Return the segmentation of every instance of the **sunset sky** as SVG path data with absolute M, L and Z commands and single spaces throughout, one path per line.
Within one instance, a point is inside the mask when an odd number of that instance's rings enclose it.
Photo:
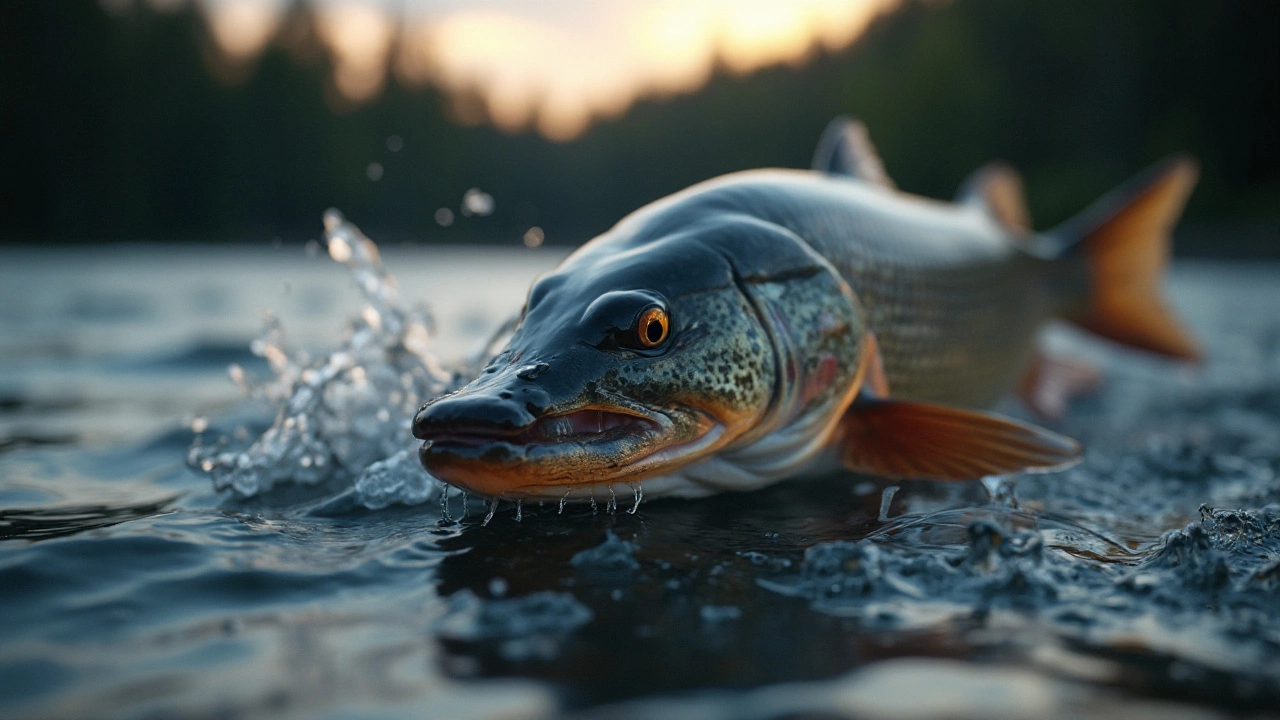
M 717 57 L 733 72 L 745 73 L 769 64 L 801 62 L 818 48 L 839 49 L 854 41 L 874 17 L 895 7 L 901 0 L 560 0 L 551 3 L 513 0 L 438 0 L 415 2 L 364 0 L 310 0 L 317 14 L 317 35 L 334 60 L 334 87 L 346 100 L 359 103 L 378 96 L 390 72 L 408 83 L 431 83 L 448 90 L 476 92 L 485 100 L 487 116 L 460 118 L 469 122 L 490 122 L 512 132 L 532 126 L 548 138 L 569 139 L 582 132 L 594 118 L 620 115 L 642 94 L 668 94 L 694 91 L 707 81 Z M 207 18 L 210 35 L 224 54 L 235 61 L 250 62 L 273 40 L 288 3 L 283 0 L 197 0 Z M 178 6 L 184 0 L 148 0 L 155 6 Z M 129 0 L 110 0 L 116 6 Z

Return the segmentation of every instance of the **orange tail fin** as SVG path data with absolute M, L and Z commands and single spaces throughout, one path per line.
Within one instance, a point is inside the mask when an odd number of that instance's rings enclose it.
M 1188 156 L 1176 156 L 1156 166 L 1106 196 L 1052 234 L 1065 243 L 1077 242 L 1089 269 L 1090 283 L 1087 311 L 1070 319 L 1089 331 L 1128 346 L 1179 359 L 1197 361 L 1201 354 L 1194 339 L 1184 330 L 1164 300 L 1160 286 L 1170 253 L 1170 234 L 1198 177 L 1197 163 Z

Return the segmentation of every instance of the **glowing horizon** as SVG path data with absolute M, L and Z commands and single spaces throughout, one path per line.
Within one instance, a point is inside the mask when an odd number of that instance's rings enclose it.
M 454 112 L 455 119 L 465 124 L 488 122 L 509 133 L 533 128 L 550 139 L 565 140 L 578 136 L 596 120 L 621 115 L 641 97 L 693 92 L 705 85 L 719 61 L 732 73 L 743 74 L 771 65 L 804 63 L 820 49 L 836 51 L 854 42 L 875 18 L 897 7 L 902 0 L 568 0 L 533 5 L 519 0 L 438 0 L 417 3 L 386 0 L 309 0 L 317 40 L 333 61 L 332 86 L 345 103 L 360 104 L 378 96 L 391 72 L 405 84 L 433 84 L 453 97 L 470 96 L 483 99 L 483 112 Z M 256 59 L 278 37 L 288 0 L 195 0 L 206 18 L 210 38 L 226 60 L 243 65 Z M 146 0 L 157 9 L 171 8 L 183 0 Z M 128 0 L 102 0 L 114 7 Z

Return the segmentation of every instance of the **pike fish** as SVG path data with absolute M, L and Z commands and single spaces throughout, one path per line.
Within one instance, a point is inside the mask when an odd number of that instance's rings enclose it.
M 771 169 L 735 173 L 698 184 L 633 212 L 534 283 L 511 340 L 469 385 L 425 404 L 412 421 L 423 467 L 446 483 L 489 498 L 587 500 L 627 487 L 646 496 L 695 496 L 751 490 L 831 464 L 876 476 L 957 481 L 999 474 L 1054 471 L 1079 461 L 1077 442 L 1033 424 L 995 414 L 985 409 L 1016 388 L 1045 415 L 1061 409 L 1061 394 L 1043 390 L 1087 384 L 1091 374 L 1037 354 L 1037 331 L 1051 319 L 1063 319 L 1110 340 L 1177 359 L 1195 360 L 1200 352 L 1160 296 L 1171 231 L 1197 178 L 1194 160 L 1176 156 L 1144 172 L 1057 228 L 1039 234 L 1031 229 L 1017 173 L 994 163 L 971 175 L 952 204 L 897 192 L 860 123 L 840 117 L 823 134 L 811 171 Z

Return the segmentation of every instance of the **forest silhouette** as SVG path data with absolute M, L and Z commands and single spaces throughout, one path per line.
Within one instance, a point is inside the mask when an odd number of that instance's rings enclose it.
M 277 41 L 248 67 L 220 71 L 201 16 L 190 6 L 160 13 L 140 3 L 123 12 L 107 12 L 97 3 L 20 0 L 0 6 L 0 145 L 5 162 L 0 241 L 45 243 L 114 240 L 296 241 L 318 236 L 320 212 L 334 205 L 381 241 L 517 243 L 531 226 L 541 227 L 550 244 L 580 244 L 646 202 L 718 174 L 754 167 L 805 167 L 824 123 L 840 113 L 863 118 L 898 186 L 918 194 L 949 198 L 966 175 L 990 159 L 1003 158 L 1023 171 L 1037 228 L 1059 222 L 1143 167 L 1172 152 L 1189 151 L 1202 161 L 1202 181 L 1188 209 L 1180 252 L 1205 255 L 1276 255 L 1280 250 L 1280 3 L 1265 1 L 1136 0 L 1132 2 L 1053 2 L 1049 0 L 914 2 L 874 23 L 863 38 L 844 51 L 818 53 L 802 67 L 777 66 L 740 77 L 719 69 L 699 92 L 663 99 L 643 99 L 621 117 L 599 122 L 569 143 L 456 123 L 450 117 L 477 98 L 446 96 L 430 86 L 405 86 L 392 74 L 383 93 L 368 103 L 336 110 L 327 57 L 313 40 L 307 6 L 292 7 Z M 496 212 L 443 227 L 434 220 L 438 207 L 454 208 L 471 186 L 496 198 Z

